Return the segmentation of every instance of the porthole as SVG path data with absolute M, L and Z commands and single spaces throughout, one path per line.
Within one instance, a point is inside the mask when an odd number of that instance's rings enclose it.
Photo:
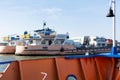
M 72 74 L 71 74 L 67 76 L 66 79 L 67 80 L 77 80 L 76 76 Z

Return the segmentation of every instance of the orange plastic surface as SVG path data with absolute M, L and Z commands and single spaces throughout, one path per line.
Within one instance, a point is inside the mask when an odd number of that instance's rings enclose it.
M 54 58 L 50 59 L 47 59 L 33 60 L 19 61 L 20 72 L 21 76 L 21 80 L 58 80 L 56 67 L 55 66 L 55 62 Z
M 96 65 L 94 58 L 82 58 L 80 59 L 82 67 L 82 68 L 84 72 L 85 79 L 88 80 L 99 80 L 99 77 Z
M 66 78 L 70 75 L 72 75 L 76 76 L 77 80 L 84 80 L 84 76 L 81 66 L 79 59 L 72 59 L 68 60 L 64 58 L 56 58 L 55 61 L 56 59 L 57 70 L 58 72 L 59 80 L 66 80 Z
M 17 62 L 12 62 L 8 67 L 4 73 L 3 71 L 2 77 L 1 75 L 0 80 L 21 80 L 20 76 L 19 72 L 20 74 L 19 70 L 19 66 Z
M 72 78 L 76 79 L 77 80 L 120 80 L 120 59 L 110 58 L 101 57 L 89 58 L 81 58 L 67 59 L 63 57 L 58 57 L 54 58 L 41 59 L 27 60 L 23 60 L 12 62 L 5 71 L 5 72 L 2 73 L 0 77 L 0 80 L 67 80 L 68 77 L 70 80 L 74 80 Z

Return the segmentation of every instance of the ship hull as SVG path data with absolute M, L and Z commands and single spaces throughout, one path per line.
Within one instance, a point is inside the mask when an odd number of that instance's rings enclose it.
M 15 52 L 15 47 L 13 46 L 0 46 L 0 54 L 14 54 Z
M 74 51 L 75 53 L 75 47 L 71 45 L 52 45 L 48 46 L 41 45 L 37 46 L 16 46 L 16 50 L 15 54 L 18 55 L 62 55 L 67 54 L 65 55 L 69 54 L 73 54 Z

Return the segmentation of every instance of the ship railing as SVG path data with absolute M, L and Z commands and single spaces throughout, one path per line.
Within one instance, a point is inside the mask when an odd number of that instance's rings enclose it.
M 76 49 L 77 52 L 81 54 L 86 53 L 87 52 L 91 54 L 100 53 L 109 53 L 111 51 L 111 47 L 90 47 L 88 48 L 84 47 L 82 48 Z M 117 46 L 117 52 L 120 52 L 120 46 Z

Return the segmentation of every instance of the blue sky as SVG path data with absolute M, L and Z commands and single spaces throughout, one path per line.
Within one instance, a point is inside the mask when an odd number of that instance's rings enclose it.
M 25 31 L 31 31 L 42 28 L 43 23 L 44 21 L 47 22 L 47 26 L 56 30 L 58 34 L 59 33 L 64 33 L 69 32 L 69 33 L 71 37 L 78 36 L 83 36 L 87 35 L 87 36 L 91 35 L 96 36 L 102 36 L 108 38 L 112 38 L 112 18 L 107 18 L 106 15 L 109 8 L 109 4 L 110 0 L 86 0 L 0 0 L 0 36 L 3 36 L 15 34 L 21 34 Z M 117 37 L 116 35 L 117 40 L 120 40 L 120 0 L 116 0 L 116 29 Z

